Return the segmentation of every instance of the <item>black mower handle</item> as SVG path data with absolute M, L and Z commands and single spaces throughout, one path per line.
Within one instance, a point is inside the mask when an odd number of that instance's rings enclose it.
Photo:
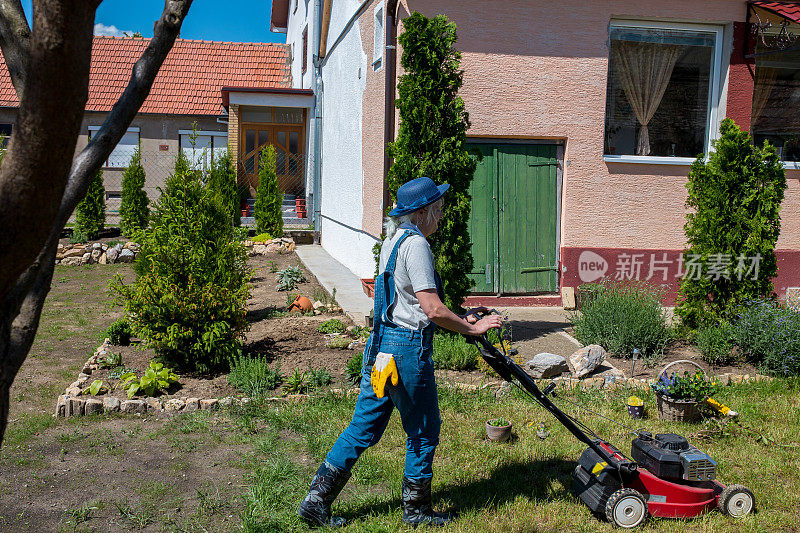
M 600 441 L 591 437 L 584 431 L 567 415 L 546 396 L 555 390 L 555 383 L 550 383 L 543 393 L 538 387 L 533 378 L 518 365 L 489 341 L 485 333 L 481 335 L 473 336 L 465 335 L 466 340 L 476 346 L 487 364 L 504 380 L 510 382 L 516 379 L 523 388 L 532 395 L 534 399 L 548 411 L 578 439 L 589 447 L 607 462 L 609 466 L 626 475 L 636 470 L 636 463 L 625 459 L 621 461 L 603 447 L 599 446 Z

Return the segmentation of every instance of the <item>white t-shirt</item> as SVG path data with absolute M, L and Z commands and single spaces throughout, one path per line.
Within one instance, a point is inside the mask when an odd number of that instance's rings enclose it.
M 387 313 L 391 321 L 399 326 L 416 330 L 421 329 L 429 324 L 430 320 L 423 311 L 414 292 L 427 289 L 436 289 L 434 261 L 430 245 L 422 235 L 412 234 L 401 243 L 397 254 L 394 272 L 395 292 L 395 302 L 389 309 Z M 404 223 L 391 239 L 384 241 L 381 251 L 379 266 L 379 272 L 383 273 L 392 250 L 398 239 L 412 229 L 419 231 L 412 223 Z

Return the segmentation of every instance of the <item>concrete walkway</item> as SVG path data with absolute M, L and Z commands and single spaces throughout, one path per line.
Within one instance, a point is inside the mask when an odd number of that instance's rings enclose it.
M 322 286 L 331 294 L 336 290 L 336 300 L 346 314 L 358 325 L 366 325 L 366 320 L 373 308 L 373 301 L 364 293 L 360 279 L 348 269 L 329 254 L 321 245 L 297 245 L 295 252 L 308 270 L 313 274 Z

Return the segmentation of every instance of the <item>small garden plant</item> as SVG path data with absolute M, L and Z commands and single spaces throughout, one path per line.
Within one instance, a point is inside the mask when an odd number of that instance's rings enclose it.
M 652 384 L 651 386 L 655 393 L 677 400 L 682 400 L 699 402 L 703 402 L 710 397 L 716 392 L 717 388 L 716 384 L 706 379 L 703 372 L 699 371 L 694 374 L 690 374 L 686 372 L 681 376 L 677 375 L 673 372 L 669 376 L 663 373 L 659 376 L 659 380 Z
M 77 242 L 86 242 L 87 240 L 96 238 L 105 225 L 105 191 L 103 183 L 103 173 L 100 169 L 90 182 L 89 187 L 85 196 L 77 206 L 75 212 L 75 226 L 73 232 L 73 239 Z
M 293 267 L 288 267 L 277 272 L 276 277 L 278 284 L 276 288 L 279 291 L 290 291 L 295 289 L 298 283 L 306 282 L 306 280 L 302 270 L 298 265 Z
M 260 233 L 252 238 L 251 240 L 255 243 L 263 243 L 265 242 L 273 239 L 272 235 L 268 233 Z
M 161 363 L 153 361 L 140 378 L 133 372 L 129 372 L 119 377 L 130 399 L 137 394 L 148 396 L 153 396 L 167 390 L 170 385 L 178 382 L 179 376 Z
M 265 356 L 242 354 L 234 357 L 231 364 L 231 370 L 228 376 L 229 383 L 238 390 L 252 397 L 263 397 L 267 392 L 276 388 L 283 382 L 284 378 L 279 367 L 271 368 Z
M 131 334 L 130 325 L 127 319 L 121 318 L 111 324 L 106 331 L 106 335 L 110 340 L 112 344 L 120 346 L 126 346 L 130 344 Z
M 433 353 L 432 358 L 436 368 L 455 370 L 471 370 L 476 367 L 479 354 L 477 347 L 473 344 L 467 343 L 462 335 L 448 332 L 437 332 L 433 340 Z
M 311 381 L 309 373 L 300 371 L 299 369 L 295 369 L 293 373 L 286 381 L 284 385 L 284 392 L 291 394 L 301 394 L 307 391 L 311 385 Z
M 362 378 L 363 352 L 357 352 L 351 356 L 346 365 L 345 371 L 349 382 L 354 385 L 358 385 Z
M 327 334 L 334 333 L 342 333 L 346 330 L 347 326 L 339 319 L 329 319 L 321 324 L 318 328 L 319 332 Z
M 503 418 L 493 418 L 495 419 L 488 420 L 487 423 L 492 426 L 499 427 L 506 427 L 510 425 L 509 421 Z
M 647 357 L 662 353 L 663 349 L 670 338 L 670 332 L 660 300 L 661 292 L 652 286 L 642 282 L 625 283 L 612 281 L 605 281 L 595 286 L 591 300 L 583 303 L 580 312 L 573 312 L 570 318 L 575 327 L 574 336 L 584 344 L 599 344 L 608 351 L 622 357 L 630 357 L 635 349 L 639 349 L 642 356 Z

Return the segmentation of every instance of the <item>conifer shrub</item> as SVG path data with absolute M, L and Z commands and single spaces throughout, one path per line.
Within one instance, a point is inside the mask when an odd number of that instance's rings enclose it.
M 122 235 L 132 236 L 138 231 L 142 230 L 147 226 L 149 215 L 149 199 L 144 189 L 146 174 L 141 162 L 140 147 L 137 147 L 128 166 L 122 176 L 122 195 L 120 209 L 120 224 Z
M 167 181 L 159 199 L 154 206 L 147 229 L 140 233 L 141 253 L 135 267 L 137 278 L 132 285 L 124 285 L 118 276 L 113 285 L 121 296 L 134 334 L 145 341 L 166 363 L 183 371 L 207 372 L 227 369 L 233 356 L 241 352 L 242 341 L 247 327 L 245 303 L 249 293 L 246 254 L 243 244 L 233 238 L 234 229 L 211 189 L 203 185 L 195 171 L 190 170 L 185 156 L 181 153 L 176 161 L 174 173 Z
M 691 257 L 702 265 L 701 272 L 689 272 L 682 278 L 676 311 L 685 326 L 692 328 L 712 326 L 725 319 L 731 319 L 737 307 L 744 301 L 771 296 L 774 291 L 772 279 L 778 273 L 774 250 L 780 231 L 780 209 L 786 187 L 785 171 L 774 147 L 766 142 L 760 147 L 754 145 L 749 134 L 740 130 L 731 119 L 722 121 L 720 138 L 712 143 L 714 149 L 706 160 L 702 155 L 692 164 L 688 178 L 687 216 L 685 225 L 688 247 L 684 255 L 684 265 Z
M 236 173 L 233 160 L 228 151 L 220 155 L 215 155 L 211 168 L 208 175 L 208 186 L 213 190 L 218 202 L 222 205 L 224 212 L 229 214 L 233 224 L 238 227 L 241 225 L 241 212 L 239 208 L 239 198 L 240 194 L 238 189 Z
M 100 232 L 104 228 L 105 220 L 105 191 L 103 183 L 103 173 L 100 169 L 90 182 L 86 195 L 76 207 L 74 233 L 92 239 L 96 238 Z
M 276 148 L 271 145 L 266 145 L 261 149 L 259 163 L 259 182 L 256 193 L 256 200 L 254 206 L 254 215 L 256 223 L 256 233 L 268 233 L 279 238 L 283 233 L 283 222 L 281 208 L 283 194 L 279 186 L 276 173 Z
M 427 176 L 438 184 L 449 183 L 450 189 L 444 198 L 443 215 L 437 231 L 430 239 L 436 267 L 442 277 L 446 305 L 459 310 L 472 284 L 468 276 L 473 266 L 468 225 L 471 209 L 469 189 L 477 163 L 466 148 L 466 132 L 470 126 L 469 117 L 458 91 L 462 85 L 463 71 L 459 70 L 461 54 L 454 47 L 457 38 L 455 25 L 443 15 L 428 18 L 415 11 L 403 21 L 404 31 L 398 38 L 403 48 L 401 63 L 405 73 L 399 80 L 397 106 L 399 110 L 400 125 L 396 141 L 389 145 L 390 156 L 395 159 L 388 176 L 388 188 L 394 201 L 399 186 L 412 179 Z

